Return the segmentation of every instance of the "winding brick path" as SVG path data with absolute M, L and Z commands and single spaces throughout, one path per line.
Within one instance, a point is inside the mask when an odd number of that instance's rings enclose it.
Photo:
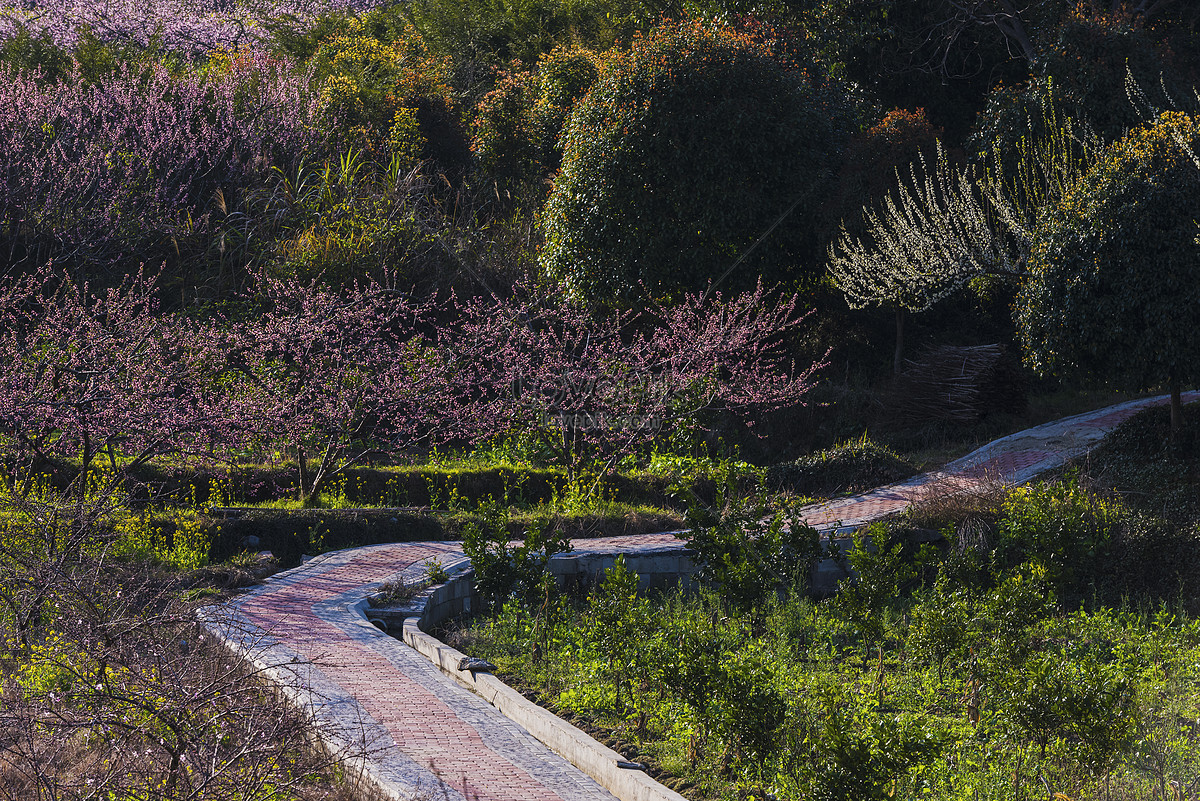
M 1131 401 L 1054 421 L 1001 438 L 935 471 L 851 497 L 838 499 L 805 507 L 801 513 L 808 524 L 827 534 L 847 533 L 863 525 L 900 512 L 915 501 L 941 494 L 953 494 L 998 481 L 1011 485 L 1019 485 L 1086 453 L 1116 426 L 1147 407 L 1167 404 L 1168 395 Z M 1184 403 L 1200 400 L 1200 391 L 1183 393 Z
M 402 577 L 412 582 L 425 574 L 424 560 L 435 557 L 451 571 L 463 569 L 467 561 L 458 542 L 423 542 L 364 547 L 327 554 L 275 577 L 228 607 L 207 613 L 209 625 L 246 654 L 299 702 L 311 707 L 330 744 L 361 755 L 360 768 L 391 798 L 444 798 L 456 801 L 516 801 L 613 799 L 612 795 L 400 641 L 383 634 L 367 622 L 356 604 L 386 581 Z M 1126 403 L 1033 428 L 996 441 L 939 470 L 860 495 L 806 507 L 801 513 L 808 523 L 832 537 L 899 511 L 928 493 L 955 492 L 991 480 L 1020 484 L 1087 451 L 1116 425 L 1146 406 L 1167 402 L 1163 396 Z M 628 553 L 684 547 L 672 533 L 576 541 L 575 546 L 593 552 Z M 1200 399 L 1195 391 L 1185 401 Z

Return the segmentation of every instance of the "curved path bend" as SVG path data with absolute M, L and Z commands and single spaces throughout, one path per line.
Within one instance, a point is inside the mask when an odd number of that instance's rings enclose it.
M 414 542 L 356 548 L 326 554 L 276 576 L 229 605 L 204 611 L 207 624 L 232 646 L 240 650 L 297 703 L 312 711 L 325 744 L 348 755 L 378 796 L 396 799 L 444 799 L 457 801 L 589 801 L 616 797 L 401 641 L 380 632 L 363 614 L 363 599 L 391 580 L 417 581 L 425 575 L 424 561 L 435 558 L 453 574 L 470 565 L 457 542 Z M 800 511 L 806 522 L 830 536 L 840 536 L 857 527 L 894 514 L 928 494 L 961 492 L 988 482 L 1021 483 L 1084 453 L 1119 423 L 1146 407 L 1167 402 L 1164 396 L 1133 401 L 1049 423 L 999 439 L 942 469 L 859 495 L 807 507 Z M 576 553 L 629 554 L 682 551 L 685 545 L 671 533 L 575 541 Z M 657 799 L 681 798 L 663 787 Z M 1184 401 L 1200 400 L 1200 392 L 1191 392 Z M 420 607 L 408 610 L 419 617 Z

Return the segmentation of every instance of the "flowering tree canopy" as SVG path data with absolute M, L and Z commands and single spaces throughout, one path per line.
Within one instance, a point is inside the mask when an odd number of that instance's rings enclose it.
M 829 249 L 829 270 L 853 309 L 875 304 L 893 305 L 897 314 L 897 334 L 894 369 L 899 372 L 903 346 L 903 312 L 923 312 L 979 275 L 998 270 L 1007 271 L 1012 268 L 1002 241 L 993 228 L 970 171 L 952 169 L 939 142 L 936 163 L 931 171 L 921 155 L 919 172 L 914 164 L 910 169 L 911 187 L 897 170 L 897 189 L 878 210 L 866 210 L 867 231 L 864 239 L 852 237 L 843 230 L 841 239 Z
M 470 435 L 480 439 L 514 430 L 532 433 L 552 458 L 570 470 L 597 469 L 603 475 L 622 457 L 674 428 L 699 426 L 698 413 L 720 408 L 745 416 L 759 411 L 797 404 L 811 387 L 817 363 L 798 371 L 787 357 L 781 340 L 805 318 L 796 312 L 796 298 L 775 298 L 762 287 L 729 299 L 688 295 L 675 307 L 656 307 L 641 315 L 616 313 L 597 317 L 575 304 L 519 297 L 498 302 L 476 300 L 465 304 L 455 343 L 461 371 L 458 377 L 467 398 L 461 418 Z
M 910 167 L 910 182 L 906 182 L 897 170 L 897 187 L 880 209 L 867 211 L 868 230 L 866 240 L 845 236 L 830 248 L 830 271 L 853 308 L 885 302 L 910 311 L 921 312 L 948 296 L 972 278 L 1006 262 L 1006 255 L 990 223 L 970 172 L 951 169 L 939 143 L 937 160 L 932 171 L 921 156 L 919 172 L 915 164 Z
M 253 321 L 233 326 L 229 348 L 243 379 L 233 393 L 233 404 L 252 421 L 262 444 L 294 448 L 299 465 L 301 498 L 314 498 L 331 477 L 371 455 L 401 452 L 434 435 L 445 415 L 452 411 L 448 366 L 432 339 L 417 330 L 427 309 L 414 305 L 398 293 L 370 283 L 339 291 L 315 284 L 260 276 L 252 298 L 259 312 Z
M 239 438 L 216 380 L 223 366 L 214 330 L 209 326 L 158 313 L 155 281 L 140 274 L 107 291 L 95 291 L 48 267 L 33 274 L 0 284 L 0 432 L 27 458 L 62 456 L 80 460 L 85 471 L 98 455 L 108 455 L 112 469 L 131 470 L 155 456 L 196 452 L 231 443 Z
M 158 312 L 155 281 L 138 275 L 113 289 L 97 293 L 49 267 L 3 284 L 0 291 L 0 431 L 27 459 L 78 458 L 85 472 L 98 456 L 107 456 L 114 470 L 125 474 L 154 457 L 172 454 L 231 460 L 258 450 L 293 449 L 300 463 L 300 496 L 310 499 L 338 472 L 372 454 L 399 452 L 431 437 L 453 407 L 446 362 L 429 337 L 416 331 L 425 310 L 393 292 L 371 285 L 338 292 L 310 284 L 260 277 L 251 306 L 257 313 L 250 321 L 194 320 Z
M 99 455 L 108 455 L 114 469 L 130 469 L 158 456 L 179 454 L 230 460 L 267 452 L 295 454 L 302 500 L 314 499 L 340 471 L 373 456 L 397 455 L 449 437 L 478 441 L 504 433 L 530 434 L 551 460 L 574 472 L 609 473 L 619 461 L 666 433 L 702 428 L 701 413 L 722 410 L 752 422 L 753 413 L 801 403 L 820 364 L 796 369 L 783 341 L 803 320 L 794 298 L 779 298 L 760 287 L 735 297 L 689 295 L 675 305 L 596 317 L 581 307 L 530 295 L 501 301 L 469 300 L 452 309 L 417 303 L 376 283 L 342 289 L 262 275 L 231 321 L 218 316 L 198 321 L 157 311 L 155 281 L 139 276 L 99 294 L 48 267 L 28 277 L 6 282 L 0 291 L 3 357 L 0 361 L 0 432 L 31 458 L 59 456 L 80 460 L 85 471 Z
M 200 57 L 220 47 L 237 47 L 257 43 L 270 31 L 263 22 L 272 18 L 286 18 L 302 25 L 332 11 L 342 10 L 351 11 L 368 9 L 381 4 L 376 0 L 109 0 L 23 0 L 0 2 L 0 39 L 6 39 L 23 29 L 35 36 L 48 38 L 60 47 L 73 48 L 85 30 L 101 41 L 148 46 L 156 44 L 169 50 Z
M 321 140 L 315 122 L 319 100 L 289 62 L 246 52 L 205 76 L 194 74 L 176 77 L 160 64 L 143 71 L 126 65 L 92 83 L 80 79 L 46 84 L 34 73 L 5 74 L 0 83 L 0 222 L 11 234 L 48 248 L 61 261 L 67 256 L 104 261 L 121 256 L 178 253 L 179 243 L 207 229 L 208 215 L 218 205 L 221 193 L 229 194 L 271 174 L 272 166 L 291 167 Z

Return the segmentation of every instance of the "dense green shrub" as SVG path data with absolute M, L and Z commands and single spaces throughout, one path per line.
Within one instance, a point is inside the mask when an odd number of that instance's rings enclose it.
M 383 165 L 396 155 L 410 168 L 419 159 L 433 160 L 441 170 L 451 175 L 461 175 L 467 160 L 466 136 L 449 85 L 448 63 L 429 54 L 414 30 L 392 41 L 381 41 L 354 22 L 346 33 L 340 33 L 321 42 L 313 56 L 314 80 L 322 87 L 326 117 L 342 146 L 363 149 Z
M 477 590 L 489 609 L 497 610 L 511 597 L 527 608 L 534 607 L 537 601 L 548 598 L 550 580 L 545 571 L 551 555 L 571 550 L 570 540 L 549 526 L 526 532 L 522 543 L 512 543 L 507 526 L 508 510 L 493 502 L 481 505 L 480 519 L 467 522 L 463 532 L 463 551 L 471 560 Z
M 706 740 L 712 723 L 709 712 L 719 692 L 721 658 L 729 646 L 730 637 L 722 625 L 720 605 L 715 596 L 702 593 L 695 599 L 680 595 L 667 599 L 665 613 L 655 618 L 661 637 L 669 646 L 655 665 L 656 678 L 669 693 L 684 704 L 695 716 L 700 743 Z
M 612 682 L 617 706 L 621 708 L 629 701 L 635 685 L 643 683 L 648 676 L 649 671 L 646 657 L 653 652 L 643 647 L 651 631 L 649 604 L 637 595 L 638 575 L 628 569 L 622 555 L 612 568 L 605 571 L 604 578 L 589 596 L 582 635 L 587 639 L 601 667 L 599 677 Z
M 1102 12 L 1096 5 L 1080 3 L 1063 15 L 1060 24 L 1048 31 L 1036 76 L 1028 81 L 995 87 L 978 119 L 972 143 L 979 152 L 998 147 L 1005 151 L 1015 146 L 1030 122 L 1039 123 L 1043 106 L 1054 104 L 1063 115 L 1084 123 L 1105 142 L 1115 141 L 1141 122 L 1146 109 L 1130 101 L 1126 78 L 1131 75 L 1152 104 L 1170 109 L 1173 99 L 1187 98 L 1195 72 L 1195 31 L 1166 25 L 1150 26 L 1128 14 Z
M 1119 505 L 1091 494 L 1072 478 L 1057 482 L 1014 489 L 1004 502 L 998 528 L 997 552 L 1001 566 L 1007 568 L 1030 560 L 1045 568 L 1047 579 L 1065 601 L 1068 595 L 1078 596 L 1086 592 L 1122 523 L 1123 511 Z
M 931 590 L 913 606 L 910 613 L 909 644 L 915 657 L 925 663 L 936 667 L 938 680 L 943 680 L 946 661 L 961 662 L 969 647 L 969 627 L 974 611 L 974 603 L 968 589 L 950 581 L 944 573 L 939 575 Z
M 504 183 L 520 180 L 538 180 L 557 169 L 560 161 L 559 136 L 574 103 L 590 89 L 598 74 L 598 57 L 589 50 L 571 47 L 558 47 L 541 57 L 534 72 L 515 70 L 501 72 L 496 85 L 478 104 L 472 126 L 472 149 L 485 176 Z
M 70 53 L 56 43 L 47 31 L 35 37 L 27 28 L 22 27 L 14 35 L 0 43 L 0 63 L 13 72 L 37 72 L 44 81 L 51 83 L 67 78 L 71 73 L 74 65 Z
M 577 293 L 598 299 L 638 295 L 643 281 L 652 293 L 701 288 L 721 277 L 790 208 L 795 208 L 728 279 L 733 286 L 752 286 L 761 274 L 772 280 L 806 277 L 803 269 L 816 261 L 813 217 L 844 136 L 840 128 L 846 98 L 754 37 L 699 21 L 660 26 L 625 52 L 610 53 L 595 86 L 574 109 L 563 135 L 563 164 L 543 214 L 546 242 L 541 258 L 542 267 Z
M 403 6 L 431 50 L 453 61 L 457 87 L 472 94 L 482 85 L 488 85 L 491 69 L 498 66 L 535 65 L 540 57 L 558 47 L 579 46 L 600 50 L 607 49 L 620 39 L 625 39 L 637 29 L 652 26 L 665 9 L 657 6 L 654 0 L 468 0 L 416 0 Z
M 845 558 L 853 572 L 851 577 L 840 582 L 834 601 L 866 644 L 877 642 L 884 634 L 886 612 L 899 601 L 916 573 L 912 553 L 884 521 L 854 532 L 853 546 Z
M 1107 774 L 1120 753 L 1128 747 L 1134 735 L 1134 722 L 1127 713 L 1133 701 L 1133 683 L 1118 665 L 1104 664 L 1092 653 L 1079 656 L 1049 652 L 1031 659 L 1009 685 L 1001 702 L 1002 714 L 1038 746 L 1043 756 L 1051 742 L 1058 741 L 1067 744 L 1066 753 L 1097 774 Z
M 909 786 L 908 776 L 919 765 L 930 762 L 943 746 L 932 727 L 918 716 L 882 714 L 868 699 L 839 687 L 823 686 L 810 698 L 795 704 L 786 739 L 786 757 L 777 780 L 783 798 L 834 801 L 853 798 L 880 801 L 905 796 L 901 788 Z
M 750 772 L 771 759 L 784 745 L 779 735 L 787 713 L 787 699 L 777 675 L 773 654 L 764 644 L 751 642 L 742 647 L 725 653 L 721 662 L 712 705 L 717 733 Z
M 535 174 L 541 170 L 544 140 L 534 113 L 537 93 L 537 76 L 525 70 L 515 71 L 501 71 L 493 89 L 485 95 L 476 107 L 472 125 L 471 148 L 481 169 L 494 180 L 506 184 Z
M 698 578 L 716 587 L 724 599 L 740 609 L 762 609 L 766 600 L 807 589 L 811 566 L 824 552 L 817 532 L 797 518 L 789 518 L 781 512 L 771 515 L 762 504 L 732 501 L 726 508 L 716 509 L 695 505 L 689 510 L 687 540 L 699 565 Z
M 1030 271 L 1016 301 L 1016 318 L 1031 366 L 1043 373 L 1075 369 L 1087 375 L 1139 389 L 1168 384 L 1175 388 L 1200 376 L 1200 336 L 1192 318 L 1180 311 L 1200 304 L 1200 263 L 1195 256 L 1196 227 L 1192 211 L 1200 202 L 1200 167 L 1196 161 L 1200 127 L 1195 118 L 1171 112 L 1122 139 L 1065 197 L 1035 233 Z
M 861 638 L 838 602 L 766 601 L 766 626 L 756 610 L 740 611 L 712 592 L 644 599 L 635 595 L 635 577 L 618 567 L 587 601 L 559 608 L 547 624 L 510 605 L 499 619 L 472 629 L 473 649 L 542 690 L 544 699 L 620 739 L 624 753 L 661 765 L 712 797 L 760 797 L 767 791 L 780 800 L 857 798 L 882 799 L 955 798 L 988 791 L 998 798 L 1028 797 L 1039 786 L 1072 798 L 1125 794 L 1187 775 L 1197 766 L 1197 734 L 1176 715 L 1194 707 L 1188 684 L 1196 674 L 1197 625 L 1166 612 L 1140 613 L 1132 609 L 1062 612 L 1040 566 L 1027 565 L 1002 572 L 991 588 L 957 586 L 945 579 L 910 599 L 876 599 L 877 606 L 895 608 L 880 618 L 883 634 L 864 657 Z M 681 779 L 664 779 L 668 786 L 679 788 Z

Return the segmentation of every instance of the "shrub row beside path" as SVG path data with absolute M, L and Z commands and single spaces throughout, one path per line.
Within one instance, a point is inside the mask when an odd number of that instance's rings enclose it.
M 390 798 L 444 797 L 464 801 L 612 799 L 613 795 L 404 643 L 373 627 L 362 613 L 362 600 L 390 581 L 415 582 L 425 575 L 425 560 L 436 559 L 453 573 L 469 564 L 458 542 L 415 542 L 354 548 L 325 554 L 280 575 L 221 610 L 208 609 L 210 626 L 233 646 L 245 652 L 298 702 L 311 705 L 326 743 L 354 754 L 370 783 Z M 1166 404 L 1167 395 L 1132 401 L 1052 422 L 999 439 L 939 470 L 855 496 L 804 507 L 800 516 L 824 534 L 835 536 L 903 510 L 916 499 L 965 491 L 994 481 L 1018 485 L 1083 454 L 1120 423 L 1148 406 Z M 577 550 L 632 554 L 687 547 L 672 533 L 576 540 Z M 1184 402 L 1200 400 L 1200 391 L 1185 394 Z M 680 797 L 663 787 L 661 798 Z

